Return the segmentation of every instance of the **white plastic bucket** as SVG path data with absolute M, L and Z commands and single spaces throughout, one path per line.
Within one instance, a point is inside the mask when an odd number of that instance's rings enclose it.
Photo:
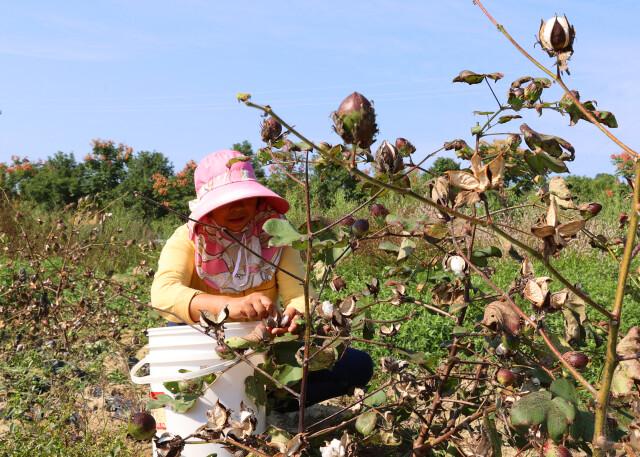
M 215 351 L 216 340 L 189 326 L 173 326 L 148 329 L 148 354 L 131 369 L 131 380 L 137 384 L 150 384 L 152 397 L 161 393 L 173 395 L 163 387 L 163 382 L 193 379 L 213 373 L 218 374 L 215 380 L 187 413 L 179 414 L 168 407 L 151 411 L 156 419 L 158 435 L 166 431 L 185 437 L 193 433 L 199 427 L 207 422 L 206 412 L 213 407 L 218 400 L 232 411 L 239 411 L 241 401 L 254 410 L 258 420 L 256 432 L 262 432 L 265 428 L 265 407 L 259 408 L 246 396 L 244 386 L 246 377 L 253 375 L 253 367 L 242 361 L 221 359 Z M 233 456 L 219 444 L 189 444 L 184 449 L 182 457 L 205 457 L 215 453 L 220 457 Z M 257 323 L 255 322 L 225 324 L 225 337 L 243 336 L 251 332 Z M 149 364 L 150 372 L 149 376 L 137 376 L 137 372 L 144 364 Z M 252 363 L 257 364 L 262 361 L 262 354 L 247 355 Z M 154 447 L 153 456 L 157 455 Z M 184 373 L 179 370 L 189 370 Z

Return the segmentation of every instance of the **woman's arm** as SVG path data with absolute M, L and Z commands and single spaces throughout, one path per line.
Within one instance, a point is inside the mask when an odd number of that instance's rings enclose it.
M 305 278 L 305 267 L 302 261 L 299 251 L 287 246 L 283 248 L 282 255 L 279 264 L 280 269 L 277 270 L 276 277 L 279 294 L 282 300 L 283 309 L 290 307 L 297 309 L 300 313 L 304 313 L 305 307 L 303 284 L 283 271 L 285 270 L 301 278 Z
M 270 298 L 259 292 L 255 292 L 246 296 L 238 297 L 234 297 L 222 295 L 201 294 L 195 295 L 192 299 L 189 307 L 190 319 L 195 322 L 199 321 L 201 311 L 207 311 L 217 315 L 225 306 L 228 306 L 229 314 L 229 319 L 233 321 L 253 321 L 265 318 L 270 315 L 273 309 L 273 304 Z
M 184 225 L 176 229 L 163 248 L 159 259 L 158 268 L 151 287 L 151 302 L 153 307 L 160 311 L 165 310 L 172 314 L 165 313 L 164 317 L 172 321 L 192 323 L 189 312 L 189 304 L 196 295 L 203 292 L 190 287 L 194 266 L 194 247 L 189 238 L 187 225 Z
M 284 247 L 279 265 L 282 269 L 277 270 L 276 276 L 279 294 L 282 300 L 283 314 L 288 317 L 287 328 L 283 329 L 274 329 L 274 334 L 280 334 L 288 331 L 294 333 L 297 328 L 294 317 L 298 314 L 304 314 L 305 310 L 305 301 L 303 284 L 283 271 L 285 270 L 301 278 L 305 278 L 305 267 L 302 261 L 299 251 L 289 247 Z M 309 287 L 310 298 L 315 296 L 313 289 Z

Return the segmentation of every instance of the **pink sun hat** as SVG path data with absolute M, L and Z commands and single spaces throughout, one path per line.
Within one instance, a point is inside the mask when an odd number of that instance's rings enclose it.
M 204 216 L 219 207 L 238 200 L 257 197 L 266 199 L 271 208 L 284 215 L 289 209 L 289 203 L 283 198 L 258 182 L 252 165 L 249 159 L 239 152 L 231 150 L 221 150 L 210 154 L 200 161 L 194 173 L 194 181 L 197 198 L 189 202 L 191 225 L 196 221 L 200 221 Z M 238 158 L 245 160 L 232 161 Z

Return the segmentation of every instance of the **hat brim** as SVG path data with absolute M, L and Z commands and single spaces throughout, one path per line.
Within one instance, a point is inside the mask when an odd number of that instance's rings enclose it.
M 191 221 L 199 221 L 206 215 L 215 209 L 235 201 L 250 198 L 265 198 L 272 209 L 284 215 L 289 209 L 289 202 L 257 181 L 253 180 L 245 180 L 230 183 L 212 190 L 207 193 L 197 202 L 190 215 Z

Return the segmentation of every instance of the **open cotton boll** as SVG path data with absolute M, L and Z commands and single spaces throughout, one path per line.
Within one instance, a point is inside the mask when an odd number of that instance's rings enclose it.
M 321 447 L 320 446 L 320 450 L 322 457 L 345 457 L 345 449 L 341 441 L 337 439 L 333 439 L 332 441 L 327 444 L 327 446 Z
M 455 255 L 448 258 L 447 262 L 447 266 L 449 270 L 453 272 L 457 276 L 463 276 L 466 268 L 466 261 L 460 256 Z
M 542 45 L 547 51 L 561 52 L 571 45 L 573 40 L 573 36 L 570 24 L 565 16 L 554 16 L 543 23 L 540 29 L 539 38 Z
M 322 302 L 321 307 L 322 316 L 328 318 L 330 318 L 333 314 L 334 309 L 334 305 L 330 301 L 326 300 Z

